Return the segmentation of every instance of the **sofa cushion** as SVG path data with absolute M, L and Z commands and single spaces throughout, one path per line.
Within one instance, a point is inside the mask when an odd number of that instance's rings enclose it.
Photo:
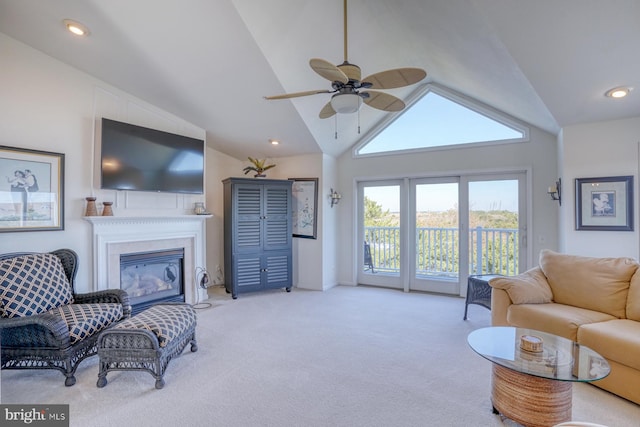
M 23 317 L 43 313 L 57 307 L 74 302 L 72 289 L 61 262 L 57 256 L 47 253 L 39 254 L 30 254 L 8 259 L 0 262 L 0 316 L 5 317 Z
M 515 276 L 496 277 L 491 279 L 489 283 L 491 287 L 505 290 L 509 296 L 513 304 L 520 304 L 533 303 L 538 304 L 551 302 L 553 295 L 550 287 L 544 275 L 538 266 L 525 272 Z
M 623 319 L 626 315 L 626 307 L 628 290 L 631 278 L 638 268 L 638 263 L 631 258 L 598 258 L 561 254 L 548 250 L 542 250 L 540 256 L 540 267 L 545 275 L 553 293 L 553 302 L 604 312 Z
M 626 318 L 631 320 L 640 321 L 640 267 L 636 272 L 631 278 L 630 285 L 627 298 L 626 311 Z
M 616 319 L 582 326 L 578 332 L 578 342 L 594 350 L 607 359 L 627 366 L 637 370 L 640 370 L 640 333 L 640 322 L 626 319 Z
M 583 325 L 617 319 L 613 316 L 600 312 L 562 304 L 554 303 L 546 304 L 533 304 L 511 305 L 507 312 L 507 318 L 509 325 L 542 331 L 564 337 L 573 341 L 577 341 L 578 331 Z
M 49 312 L 63 318 L 68 327 L 69 331 L 70 344 L 73 344 L 93 335 L 110 326 L 122 318 L 123 314 L 122 305 L 118 303 L 90 303 L 86 304 L 72 304 L 61 306 Z

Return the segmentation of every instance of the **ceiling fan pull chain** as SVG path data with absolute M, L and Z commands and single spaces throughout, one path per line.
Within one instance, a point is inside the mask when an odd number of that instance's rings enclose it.
M 335 114 L 334 117 L 335 120 L 334 121 L 335 137 L 333 138 L 337 140 L 338 136 L 337 129 L 337 114 Z

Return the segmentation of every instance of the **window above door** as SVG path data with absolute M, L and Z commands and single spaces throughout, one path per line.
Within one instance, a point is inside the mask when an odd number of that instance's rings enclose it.
M 506 115 L 436 84 L 427 84 L 414 102 L 400 115 L 392 116 L 389 120 L 382 123 L 368 135 L 355 147 L 354 156 L 359 157 L 399 152 L 458 148 L 462 145 L 524 142 L 529 140 L 529 128 Z

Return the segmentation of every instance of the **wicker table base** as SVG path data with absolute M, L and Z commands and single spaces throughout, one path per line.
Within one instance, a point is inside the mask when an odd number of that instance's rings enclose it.
M 502 415 L 525 426 L 538 427 L 554 426 L 559 423 L 569 421 L 572 414 L 572 382 L 547 379 L 525 374 L 494 364 L 492 382 L 492 401 L 494 412 Z

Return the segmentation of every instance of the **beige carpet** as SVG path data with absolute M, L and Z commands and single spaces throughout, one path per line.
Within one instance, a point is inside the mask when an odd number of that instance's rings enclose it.
M 479 306 L 470 306 L 470 319 L 463 322 L 464 300 L 459 298 L 365 287 L 337 287 L 325 292 L 295 290 L 244 294 L 234 301 L 221 289 L 210 289 L 212 307 L 198 310 L 198 353 L 186 351 L 168 366 L 165 389 L 155 390 L 152 375 L 135 372 L 114 372 L 109 374 L 107 387 L 97 389 L 97 356 L 82 363 L 77 373 L 77 385 L 65 388 L 62 374 L 56 371 L 3 371 L 1 377 L 1 403 L 70 404 L 71 427 L 136 425 L 148 426 L 514 426 L 511 422 L 492 414 L 489 396 L 491 364 L 473 352 L 465 341 L 469 331 L 490 325 L 489 311 Z M 573 419 L 603 424 L 613 427 L 638 426 L 640 407 L 590 385 L 574 384 Z

